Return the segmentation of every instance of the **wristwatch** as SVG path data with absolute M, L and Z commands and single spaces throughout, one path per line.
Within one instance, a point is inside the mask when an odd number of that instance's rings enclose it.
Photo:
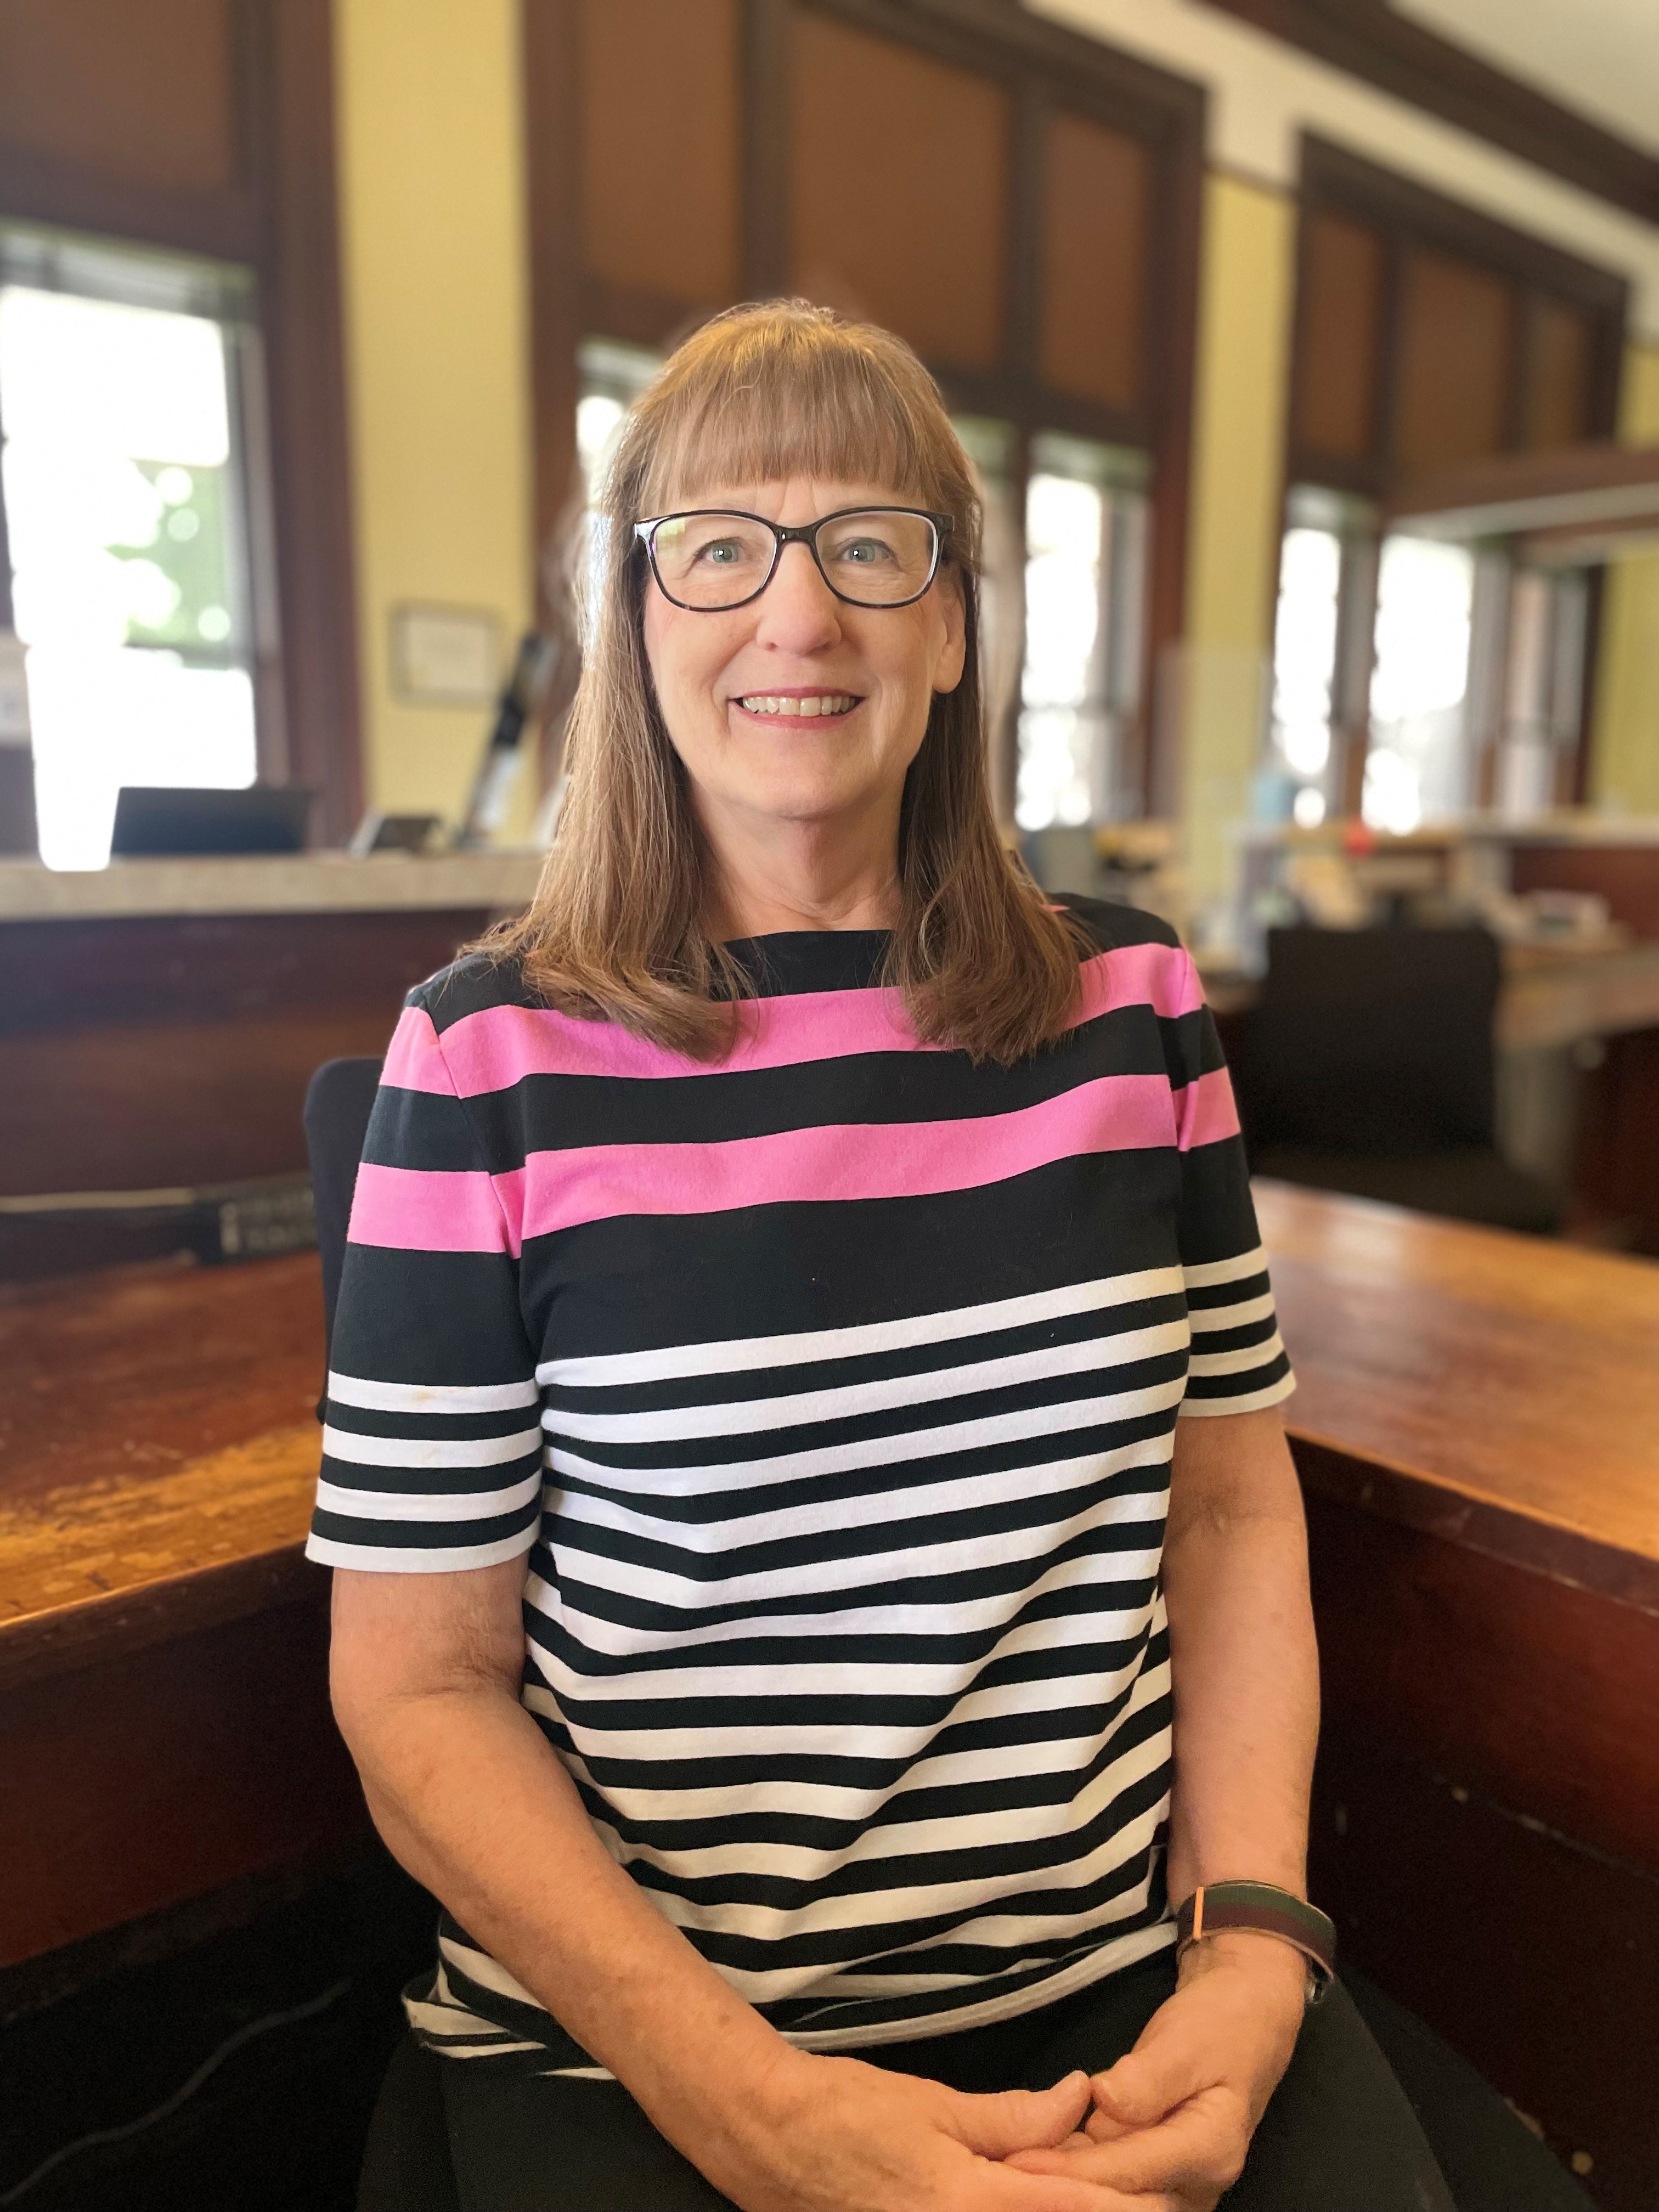
M 1328 1917 L 1291 1893 L 1267 1883 L 1243 1881 L 1200 1885 L 1176 1911 L 1177 1955 L 1205 1936 L 1230 1929 L 1267 1934 L 1293 1946 L 1309 1960 L 1310 1971 L 1309 2002 L 1316 2002 L 1334 1972 L 1336 1929 Z

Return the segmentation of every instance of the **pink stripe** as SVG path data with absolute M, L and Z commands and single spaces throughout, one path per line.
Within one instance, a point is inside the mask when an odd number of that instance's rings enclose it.
M 1173 1095 L 1180 1147 L 1182 1152 L 1238 1135 L 1240 1126 L 1229 1073 L 1224 1066 L 1200 1076 Z
M 410 1053 L 411 1078 L 386 1076 L 416 1089 L 447 1089 L 444 1064 L 463 1097 L 502 1089 L 531 1074 L 559 1074 L 646 1079 L 752 1071 L 866 1053 L 925 1051 L 908 1026 L 900 994 L 888 988 L 806 994 L 740 1003 L 740 1039 L 729 1058 L 713 1063 L 695 1062 L 631 1035 L 611 1022 L 586 1022 L 550 1010 L 498 1006 L 465 1017 L 447 1029 L 435 1065 Z M 1193 1011 L 1202 1004 L 1201 987 L 1188 956 L 1180 948 L 1148 944 L 1102 954 L 1083 964 L 1081 1018 L 1091 1019 L 1121 1007 L 1145 1004 L 1165 1018 Z
M 386 1055 L 381 1080 L 390 1085 L 407 1090 L 453 1096 L 454 1089 L 430 1015 L 423 1008 L 404 1007 Z
M 489 1176 L 483 1171 L 423 1171 L 365 1163 L 358 1170 L 349 1231 L 350 1243 L 402 1249 L 463 1252 L 502 1252 L 508 1248 L 508 1229 Z
M 524 1174 L 521 1234 L 534 1237 L 583 1223 L 629 1214 L 667 1215 L 716 1212 L 762 1204 L 897 1198 L 982 1187 L 1068 1157 L 1174 1145 L 1176 1135 L 1168 1081 L 1159 1075 L 1103 1077 L 1040 1104 L 1000 1115 L 923 1123 L 828 1126 L 723 1142 L 599 1146 L 532 1154 Z M 518 1209 L 517 1176 L 495 1179 L 509 1217 Z

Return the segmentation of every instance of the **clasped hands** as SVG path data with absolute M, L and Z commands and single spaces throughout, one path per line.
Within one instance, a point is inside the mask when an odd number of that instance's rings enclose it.
M 848 2059 L 817 2057 L 784 2067 L 760 2138 L 726 2145 L 703 2169 L 746 2212 L 1209 2212 L 1241 2171 L 1251 2135 L 1292 2053 L 1304 2009 L 1304 1970 L 1299 1953 L 1267 1936 L 1230 1930 L 1188 1950 L 1176 1990 L 1154 2015 L 1132 2051 L 1092 2080 L 1080 2071 L 1047 2090 L 975 2096 Z

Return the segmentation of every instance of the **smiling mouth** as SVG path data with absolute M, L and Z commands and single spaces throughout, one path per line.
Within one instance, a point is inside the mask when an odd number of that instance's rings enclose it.
M 809 719 L 835 719 L 848 714 L 860 702 L 858 695 L 827 692 L 821 694 L 791 695 L 753 694 L 738 696 L 734 702 L 746 713 L 757 715 Z

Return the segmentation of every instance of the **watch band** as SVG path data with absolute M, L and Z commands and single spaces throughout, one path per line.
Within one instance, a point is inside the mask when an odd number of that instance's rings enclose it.
M 1336 1929 L 1329 1917 L 1293 1893 L 1269 1884 L 1253 1881 L 1228 1881 L 1200 1886 L 1179 1908 L 1176 1916 L 1178 1948 L 1228 1928 L 1271 1935 L 1301 1951 L 1316 1971 L 1322 1983 L 1334 1972 Z

